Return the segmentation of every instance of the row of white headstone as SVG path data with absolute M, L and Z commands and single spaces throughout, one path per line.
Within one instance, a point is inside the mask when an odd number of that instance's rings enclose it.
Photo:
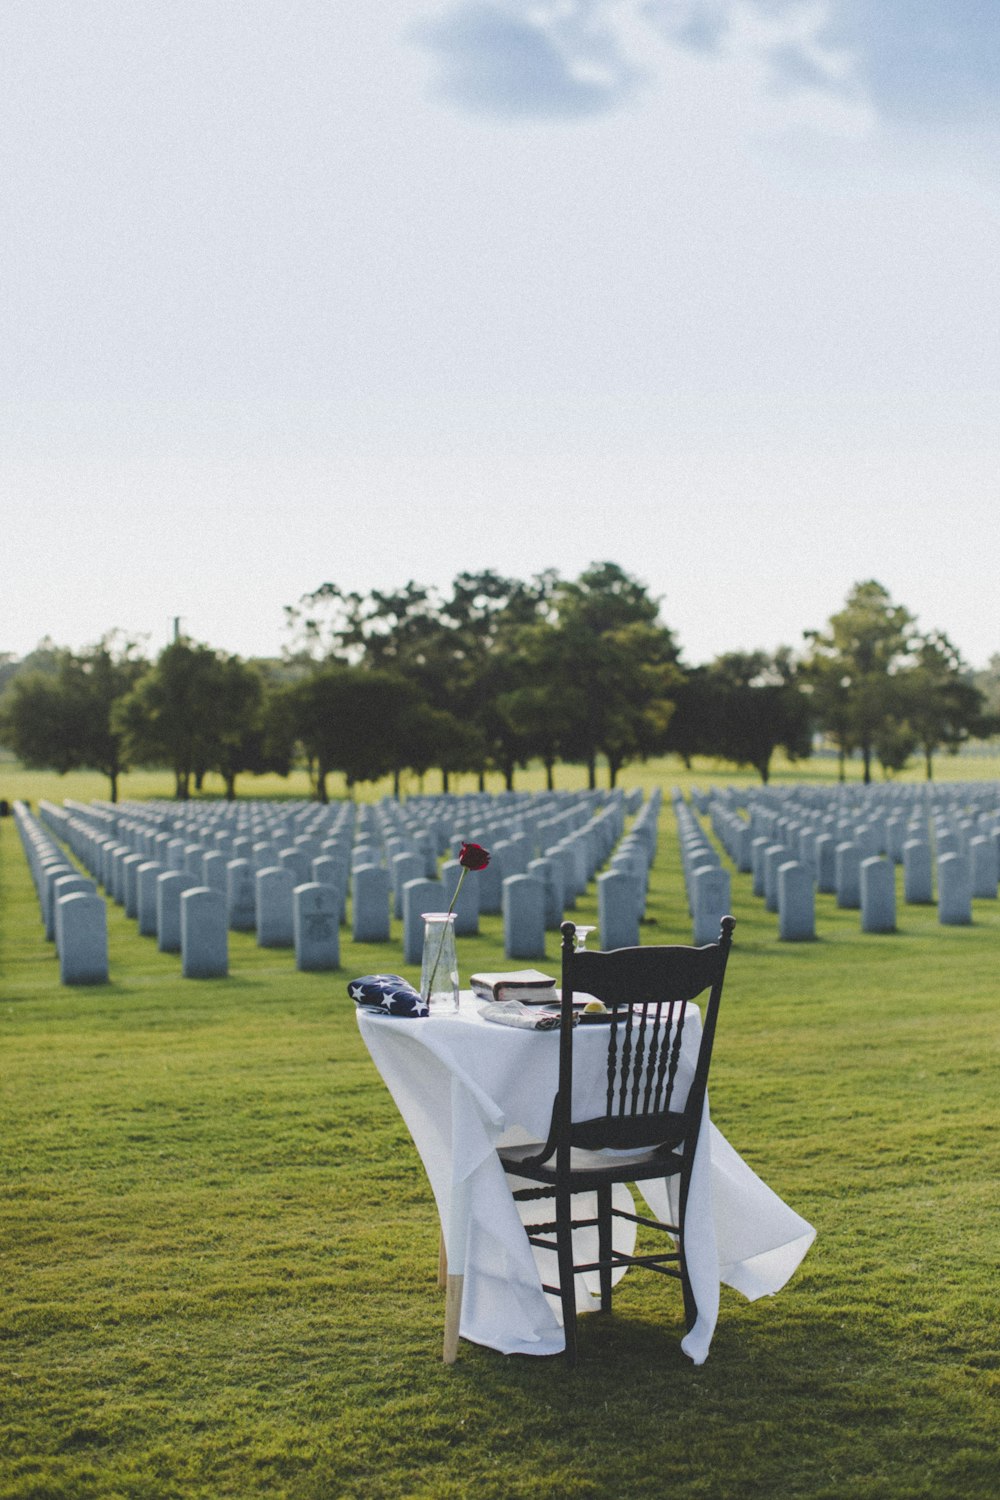
M 293 947 L 300 970 L 339 966 L 339 933 L 351 895 L 352 937 L 359 942 L 389 941 L 391 912 L 403 920 L 404 962 L 420 963 L 424 913 L 448 906 L 462 871 L 455 857 L 438 867 L 440 856 L 467 840 L 485 843 L 493 855 L 487 868 L 463 882 L 456 909 L 461 932 L 477 931 L 480 911 L 503 912 L 506 953 L 514 959 L 541 956 L 547 930 L 555 928 L 618 844 L 598 887 L 599 920 L 605 947 L 637 941 L 656 836 L 657 796 L 643 805 L 641 792 L 426 798 L 372 805 L 240 803 L 181 810 L 169 803 L 43 803 L 40 811 L 53 835 L 67 844 L 100 885 L 163 951 L 180 952 L 185 977 L 219 977 L 228 971 L 228 930 L 255 930 L 260 947 Z M 622 839 L 627 812 L 638 812 L 631 835 Z
M 677 824 L 686 894 L 693 930 L 693 944 L 700 946 L 716 941 L 719 936 L 721 919 L 731 911 L 731 885 L 729 872 L 724 869 L 718 852 L 702 828 L 697 817 L 676 788 L 672 795 L 672 803 Z
M 95 880 L 84 877 L 23 801 L 13 805 L 14 817 L 38 898 L 46 939 L 54 942 L 59 960 L 61 982 L 68 985 L 106 983 L 108 979 L 108 945 L 107 912 L 104 900 L 98 895 Z
M 713 831 L 739 872 L 752 874 L 754 891 L 778 917 L 779 937 L 790 942 L 815 937 L 815 893 L 834 894 L 839 908 L 859 910 L 861 931 L 874 934 L 897 930 L 895 866 L 902 866 L 905 904 L 936 904 L 941 925 L 969 925 L 974 899 L 996 900 L 1000 881 L 1000 782 L 912 786 L 760 788 L 748 793 L 731 788 L 692 793 L 692 805 L 709 817 Z M 698 821 L 685 805 L 684 822 Z

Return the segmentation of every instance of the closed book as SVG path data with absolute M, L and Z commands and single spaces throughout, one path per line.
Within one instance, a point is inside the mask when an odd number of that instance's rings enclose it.
M 507 1001 L 516 1000 L 526 1004 L 558 1004 L 558 995 L 555 978 L 534 969 L 472 974 L 470 984 L 475 993 L 485 999 L 502 1003 Z

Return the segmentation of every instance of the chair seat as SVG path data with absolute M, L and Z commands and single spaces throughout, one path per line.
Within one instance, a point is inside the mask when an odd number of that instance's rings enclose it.
M 621 1151 L 572 1148 L 570 1172 L 574 1191 L 585 1191 L 607 1184 L 674 1175 L 682 1169 L 682 1158 L 667 1145 Z M 544 1150 L 543 1142 L 500 1149 L 498 1153 L 505 1170 L 528 1179 L 554 1185 L 557 1177 L 555 1154 L 540 1163 L 537 1159 Z

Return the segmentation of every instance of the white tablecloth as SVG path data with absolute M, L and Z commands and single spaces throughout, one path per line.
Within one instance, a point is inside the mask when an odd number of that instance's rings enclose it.
M 507 1353 L 550 1355 L 565 1348 L 557 1300 L 542 1292 L 539 1262 L 526 1237 L 512 1185 L 497 1156 L 497 1147 L 546 1138 L 558 1075 L 558 1033 L 521 1030 L 487 1022 L 478 1014 L 481 1001 L 464 991 L 459 1012 L 416 1019 L 395 1018 L 358 1008 L 362 1036 L 411 1133 L 434 1193 L 447 1243 L 449 1272 L 465 1275 L 460 1336 Z M 707 1105 L 689 1191 L 686 1228 L 688 1265 L 699 1318 L 680 1346 L 697 1365 L 706 1359 L 717 1319 L 720 1281 L 735 1288 L 751 1300 L 778 1291 L 792 1275 L 814 1239 L 816 1232 L 761 1181 L 710 1122 Z M 597 1025 L 577 1028 L 574 1044 L 574 1115 L 581 1118 L 601 1108 L 606 1080 L 607 1029 Z M 655 1215 L 675 1223 L 677 1178 L 642 1184 L 643 1195 Z M 690 1007 L 678 1077 L 681 1099 L 691 1078 L 700 1034 L 700 1016 Z M 586 1288 L 578 1289 L 578 1303 L 584 1312 L 592 1300 Z M 526 1214 L 538 1216 L 538 1205 L 525 1204 Z M 558 1280 L 546 1267 L 545 1281 Z

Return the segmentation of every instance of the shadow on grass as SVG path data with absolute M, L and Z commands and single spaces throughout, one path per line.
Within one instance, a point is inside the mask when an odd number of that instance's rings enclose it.
M 681 1318 L 658 1324 L 639 1314 L 615 1311 L 611 1315 L 589 1314 L 580 1320 L 577 1366 L 570 1368 L 562 1356 L 501 1355 L 463 1341 L 452 1374 L 492 1397 L 561 1390 L 571 1395 L 598 1385 L 610 1388 L 626 1402 L 641 1401 L 653 1382 L 669 1381 L 673 1400 L 697 1399 L 709 1387 L 719 1391 L 742 1385 L 752 1370 L 755 1387 L 752 1400 L 767 1400 L 762 1381 L 783 1389 L 791 1379 L 799 1391 L 805 1382 L 828 1372 L 830 1378 L 857 1359 L 862 1342 L 867 1364 L 894 1360 L 894 1342 L 887 1328 L 879 1337 L 867 1322 L 864 1331 L 834 1324 L 825 1318 L 791 1326 L 747 1325 L 746 1321 L 718 1324 L 706 1363 L 697 1367 L 680 1348 L 685 1329 Z
M 988 1440 L 971 1424 L 960 1393 L 940 1386 L 927 1403 L 916 1394 L 905 1347 L 888 1319 L 789 1316 L 765 1304 L 725 1308 L 706 1365 L 694 1367 L 679 1348 L 683 1327 L 679 1318 L 659 1324 L 624 1311 L 581 1320 L 579 1362 L 574 1370 L 556 1357 L 506 1356 L 463 1342 L 455 1366 L 410 1363 L 411 1393 L 380 1408 L 376 1427 L 345 1413 L 360 1454 L 368 1451 L 393 1481 L 366 1493 L 514 1496 L 544 1494 L 661 1497 L 665 1493 L 695 1497 L 822 1496 L 909 1497 L 950 1493 L 985 1494 L 977 1484 L 989 1463 Z M 414 1468 L 414 1426 L 424 1426 L 419 1463 Z M 413 1479 L 422 1464 L 422 1486 Z

